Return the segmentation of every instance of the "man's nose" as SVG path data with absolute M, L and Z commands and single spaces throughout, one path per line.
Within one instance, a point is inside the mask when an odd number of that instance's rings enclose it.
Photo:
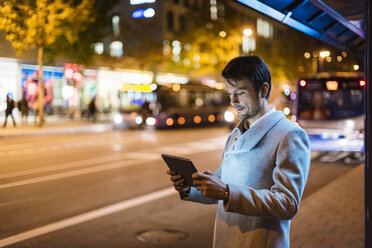
M 236 94 L 231 94 L 230 96 L 231 104 L 238 103 L 239 103 L 239 102 L 238 98 Z

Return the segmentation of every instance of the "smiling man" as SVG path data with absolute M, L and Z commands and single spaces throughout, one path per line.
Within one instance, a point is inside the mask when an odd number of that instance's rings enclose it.
M 204 172 L 193 173 L 194 186 L 190 188 L 184 186 L 182 176 L 171 170 L 168 171 L 175 188 L 180 194 L 182 199 L 207 204 L 218 203 L 214 234 L 214 247 L 218 248 L 235 247 L 289 247 L 289 239 L 290 221 L 298 211 L 301 197 L 306 183 L 310 165 L 310 150 L 308 136 L 299 126 L 286 119 L 285 115 L 280 111 L 269 107 L 268 101 L 271 88 L 271 77 L 269 69 L 263 60 L 256 56 L 242 56 L 231 60 L 222 71 L 222 75 L 225 79 L 226 90 L 241 121 L 229 136 L 224 150 L 222 164 L 214 173 L 208 170 Z

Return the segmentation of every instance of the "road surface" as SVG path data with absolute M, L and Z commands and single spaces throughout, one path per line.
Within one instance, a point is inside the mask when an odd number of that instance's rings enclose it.
M 205 128 L 199 129 L 153 131 L 126 130 L 97 133 L 55 135 L 5 138 L 0 141 L 0 247 L 59 247 L 63 248 L 90 247 L 171 247 L 184 248 L 211 247 L 212 242 L 215 207 L 180 201 L 178 194 L 172 188 L 168 177 L 165 173 L 166 167 L 160 156 L 161 152 L 191 158 L 199 171 L 207 169 L 215 170 L 220 164 L 223 147 L 229 132 L 227 128 Z M 350 170 L 354 167 L 347 158 L 354 154 L 346 153 L 315 152 L 314 151 L 309 179 L 304 194 L 304 199 Z

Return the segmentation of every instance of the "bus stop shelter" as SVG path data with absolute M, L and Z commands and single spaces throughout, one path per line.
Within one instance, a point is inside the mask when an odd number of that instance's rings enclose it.
M 370 68 L 372 59 L 370 47 L 371 41 L 371 1 L 365 0 L 354 1 L 346 0 L 262 0 L 236 0 L 239 2 L 251 8 L 280 22 L 327 43 L 342 50 L 350 52 L 360 58 L 364 58 L 364 65 L 365 79 L 367 83 L 365 89 L 366 98 L 365 105 L 365 171 L 364 213 L 365 219 L 365 247 L 372 247 L 372 170 L 371 153 L 372 155 L 371 104 L 372 88 L 370 84 L 371 72 Z

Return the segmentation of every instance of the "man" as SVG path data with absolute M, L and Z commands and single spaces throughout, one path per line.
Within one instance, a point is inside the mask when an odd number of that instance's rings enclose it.
M 214 234 L 214 247 L 219 248 L 242 247 L 289 247 L 289 237 L 290 221 L 298 211 L 300 201 L 308 175 L 310 163 L 310 152 L 308 136 L 299 126 L 286 119 L 282 112 L 269 107 L 268 100 L 271 88 L 271 78 L 269 69 L 263 60 L 256 56 L 245 56 L 236 58 L 228 62 L 221 75 L 225 78 L 225 86 L 228 94 L 241 122 L 231 133 L 226 143 L 221 166 L 213 173 L 208 170 L 202 173 L 198 172 L 193 174 L 193 187 L 189 188 L 183 185 L 183 177 L 171 170 L 167 172 L 170 176 L 175 188 L 179 191 L 182 199 L 209 204 L 218 202 Z
M 7 119 L 9 115 L 10 115 L 13 121 L 14 128 L 15 126 L 16 128 L 16 123 L 14 117 L 12 113 L 14 108 L 16 107 L 16 102 L 11 98 L 10 98 L 8 94 L 6 97 L 6 104 L 7 104 L 5 112 L 5 120 L 3 126 L 5 128 L 7 124 Z

